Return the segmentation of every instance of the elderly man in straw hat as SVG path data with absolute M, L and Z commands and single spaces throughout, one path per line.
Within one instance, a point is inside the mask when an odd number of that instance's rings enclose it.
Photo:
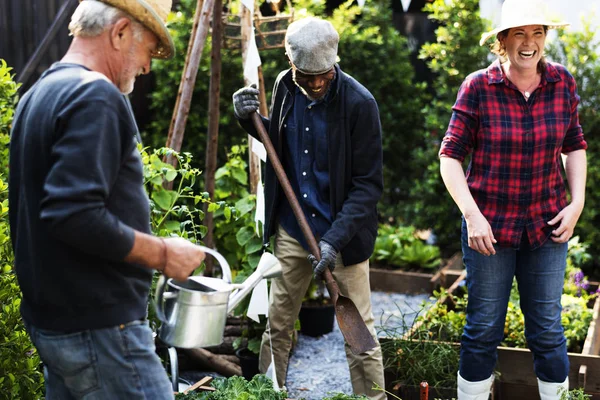
M 260 370 L 265 373 L 271 361 L 270 342 L 274 355 L 276 376 L 280 385 L 285 384 L 294 325 L 313 273 L 319 278 L 326 267 L 331 270 L 343 294 L 351 298 L 375 338 L 375 331 L 370 299 L 369 272 L 369 258 L 373 251 L 377 228 L 376 206 L 382 191 L 382 158 L 381 129 L 377 104 L 371 93 L 336 64 L 339 36 L 329 22 L 315 18 L 307 18 L 291 23 L 287 30 L 285 40 L 286 53 L 291 69 L 281 72 L 275 83 L 270 118 L 261 116 L 315 237 L 320 238 L 321 262 L 308 253 L 308 245 L 276 178 L 272 164 L 267 160 L 265 187 L 266 217 L 264 232 L 265 243 L 275 234 L 275 253 L 282 265 L 283 276 L 273 280 L 271 288 L 272 300 L 269 311 L 271 342 L 267 333 L 263 338 L 260 359 Z M 355 356 L 346 345 L 346 350 L 354 392 L 375 399 L 386 399 L 385 393 L 372 390 L 374 383 L 384 386 L 381 347 Z M 233 96 L 235 114 L 246 131 L 256 137 L 257 133 L 248 116 L 258 109 L 258 90 L 248 87 L 239 90 Z
M 586 175 L 586 145 L 576 109 L 579 101 L 575 80 L 563 65 L 543 60 L 547 29 L 568 24 L 549 19 L 543 0 L 506 0 L 503 5 L 500 27 L 482 35 L 482 45 L 491 37 L 497 38 L 491 50 L 500 57 L 487 68 L 469 75 L 460 87 L 449 126 L 440 149 L 441 174 L 448 190 L 463 214 L 462 243 L 469 297 L 467 321 L 462 338 L 458 386 L 458 400 L 487 400 L 493 380 L 493 372 L 497 358 L 496 349 L 503 337 L 505 319 L 513 278 L 517 280 L 524 317 L 527 343 L 533 355 L 541 400 L 560 399 L 559 391 L 568 390 L 569 361 L 561 319 L 561 298 L 565 271 L 568 242 L 584 206 Z M 570 202 L 561 172 L 561 153 L 565 159 L 564 166 L 570 192 Z M 471 160 L 466 179 L 461 164 L 469 153 Z
M 87 0 L 81 2 L 72 17 L 69 27 L 74 39 L 64 58 L 50 67 L 20 101 L 15 115 L 10 146 L 10 224 L 16 271 L 23 296 L 21 311 L 27 329 L 44 363 L 47 399 L 172 399 L 172 388 L 154 348 L 152 332 L 146 319 L 148 295 L 154 269 L 176 279 L 184 279 L 202 262 L 204 255 L 200 247 L 180 238 L 160 239 L 150 234 L 149 203 L 143 187 L 143 169 L 138 149 L 139 135 L 126 94 L 132 91 L 136 76 L 149 73 L 151 58 L 169 58 L 174 52 L 172 40 L 164 24 L 171 7 L 171 0 Z

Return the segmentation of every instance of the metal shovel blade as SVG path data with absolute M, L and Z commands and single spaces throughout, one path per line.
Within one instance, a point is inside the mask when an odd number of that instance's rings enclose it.
M 335 307 L 336 317 L 337 322 L 340 329 L 353 354 L 360 354 L 372 349 L 376 346 L 376 342 L 368 329 L 357 308 L 353 301 L 349 298 L 344 296 L 339 293 L 339 289 L 330 271 L 326 269 L 325 274 L 325 279 L 327 287 Z

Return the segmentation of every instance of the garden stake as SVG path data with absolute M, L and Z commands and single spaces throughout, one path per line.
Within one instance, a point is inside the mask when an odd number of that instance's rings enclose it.
M 335 308 L 337 321 L 344 338 L 354 354 L 360 354 L 372 349 L 377 345 L 368 329 L 357 308 L 351 299 L 340 294 L 338 286 L 334 279 L 330 270 L 326 267 L 323 276 Z M 320 251 L 315 238 L 310 228 L 299 203 L 294 194 L 293 190 L 271 141 L 258 114 L 254 112 L 251 116 L 252 121 L 265 148 L 280 183 L 309 246 L 310 251 L 320 261 Z
M 428 392 L 428 383 L 425 381 L 424 381 L 420 383 L 420 400 L 427 400 L 429 399 Z

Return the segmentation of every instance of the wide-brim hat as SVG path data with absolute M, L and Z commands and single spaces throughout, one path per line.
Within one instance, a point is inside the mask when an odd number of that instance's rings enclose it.
M 165 24 L 172 6 L 172 0 L 98 0 L 125 12 L 138 21 L 158 37 L 159 43 L 157 50 L 152 55 L 153 58 L 167 59 L 173 57 L 175 50 L 173 40 Z
M 500 25 L 495 29 L 482 34 L 479 45 L 483 45 L 489 38 L 494 37 L 500 32 L 512 28 L 531 25 L 542 25 L 551 28 L 556 28 L 570 25 L 568 22 L 560 21 L 551 16 L 546 4 L 543 0 L 505 0 L 502 6 L 501 19 Z

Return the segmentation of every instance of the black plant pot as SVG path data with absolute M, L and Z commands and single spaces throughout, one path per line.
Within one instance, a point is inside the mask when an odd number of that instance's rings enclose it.
M 300 332 L 308 336 L 317 337 L 333 331 L 335 310 L 333 304 L 317 305 L 308 303 L 304 303 L 301 308 L 299 315 L 300 325 Z
M 252 380 L 255 375 L 259 374 L 259 356 L 246 348 L 241 348 L 236 351 L 237 356 L 240 360 L 240 364 L 242 372 L 243 377 L 248 381 Z

